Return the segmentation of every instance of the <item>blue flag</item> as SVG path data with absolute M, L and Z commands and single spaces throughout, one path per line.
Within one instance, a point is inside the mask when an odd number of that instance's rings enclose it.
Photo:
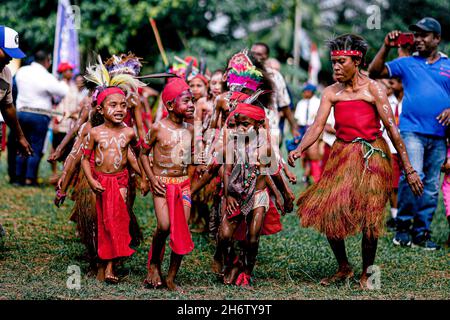
M 56 24 L 54 49 L 53 56 L 53 65 L 52 72 L 56 77 L 58 65 L 62 62 L 66 62 L 72 64 L 74 67 L 74 74 L 80 73 L 80 62 L 77 30 L 80 26 L 80 11 L 78 6 L 72 6 L 69 0 L 59 0 L 58 3 L 57 19 Z

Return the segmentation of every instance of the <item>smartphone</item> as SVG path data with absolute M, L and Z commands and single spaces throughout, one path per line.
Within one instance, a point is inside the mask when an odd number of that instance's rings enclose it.
M 414 34 L 412 33 L 401 33 L 395 42 L 395 45 L 399 46 L 403 46 L 407 44 L 413 45 L 414 43 Z

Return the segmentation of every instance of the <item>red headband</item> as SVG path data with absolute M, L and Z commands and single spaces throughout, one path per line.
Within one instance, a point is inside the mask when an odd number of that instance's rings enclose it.
M 357 50 L 335 50 L 331 51 L 331 56 L 357 56 L 362 57 L 363 55 L 361 51 Z
M 199 73 L 200 74 L 198 74 L 190 80 L 192 81 L 192 80 L 197 78 L 201 80 L 203 83 L 204 81 L 204 83 L 207 87 L 209 82 L 208 80 L 205 76 Z
M 230 117 L 235 115 L 237 114 L 241 114 L 257 121 L 260 121 L 265 119 L 266 115 L 264 109 L 261 108 L 250 104 L 243 103 L 239 103 L 234 111 L 230 113 Z
M 101 104 L 105 99 L 108 95 L 115 94 L 120 94 L 124 96 L 126 96 L 125 94 L 120 88 L 116 87 L 111 87 L 107 88 L 98 94 L 97 99 L 96 97 L 97 105 L 101 105 Z
M 167 83 L 161 95 L 161 98 L 165 106 L 167 102 L 172 101 L 178 97 L 179 95 L 185 91 L 190 89 L 189 85 L 182 79 L 180 78 L 173 78 L 175 79 Z

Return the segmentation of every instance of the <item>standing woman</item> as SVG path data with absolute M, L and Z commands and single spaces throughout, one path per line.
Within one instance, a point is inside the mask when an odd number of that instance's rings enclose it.
M 368 268 L 374 263 L 378 238 L 383 226 L 385 205 L 389 197 L 392 175 L 389 147 L 383 138 L 380 128 L 380 117 L 383 122 L 400 156 L 408 183 L 415 195 L 422 195 L 423 185 L 417 173 L 411 165 L 403 142 L 395 125 L 395 121 L 386 94 L 377 83 L 361 73 L 360 68 L 363 64 L 368 45 L 362 37 L 346 33 L 328 42 L 331 53 L 331 59 L 336 82 L 324 90 L 317 117 L 306 133 L 299 146 L 289 154 L 289 165 L 295 166 L 295 160 L 317 140 L 324 129 L 330 110 L 334 108 L 336 140 L 332 147 L 329 159 L 325 167 L 321 180 L 301 194 L 297 203 L 299 207 L 298 212 L 303 227 L 313 227 L 326 235 L 339 265 L 338 273 L 320 282 L 324 285 L 353 277 L 353 272 L 347 258 L 344 239 L 359 232 L 363 232 L 362 247 L 363 270 L 359 283 L 362 288 L 367 288 Z

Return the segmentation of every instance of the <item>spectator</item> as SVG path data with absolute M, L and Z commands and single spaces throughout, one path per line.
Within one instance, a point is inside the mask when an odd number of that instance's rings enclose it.
M 273 130 L 279 130 L 279 122 L 280 116 L 278 113 L 287 118 L 291 126 L 291 130 L 294 137 L 299 135 L 296 122 L 295 121 L 289 106 L 291 102 L 289 97 L 285 80 L 279 71 L 271 68 L 267 65 L 267 59 L 268 61 L 270 50 L 266 43 L 255 43 L 251 48 L 251 52 L 254 57 L 263 64 L 265 65 L 268 73 L 275 86 L 274 91 L 275 90 L 273 107 L 275 108 L 275 112 L 271 112 L 267 114 L 269 120 L 270 128 Z
M 58 105 L 56 109 L 57 113 L 53 118 L 52 127 L 53 130 L 52 143 L 53 150 L 55 150 L 64 138 L 67 132 L 74 126 L 81 108 L 80 107 L 80 103 L 83 97 L 79 88 L 79 83 L 77 84 L 72 80 L 73 76 L 73 66 L 69 63 L 63 62 L 58 65 L 57 71 L 61 76 L 63 81 L 67 84 L 69 89 L 67 94 Z M 57 169 L 57 162 L 52 162 L 52 176 L 49 182 L 53 183 L 58 180 Z M 64 161 L 72 149 L 73 143 L 73 139 L 66 148 L 61 160 Z
M 59 81 L 51 74 L 47 70 L 51 65 L 51 59 L 49 55 L 43 51 L 38 51 L 35 56 L 35 61 L 31 65 L 22 67 L 17 71 L 16 80 L 18 91 L 17 104 L 18 116 L 19 122 L 24 131 L 25 137 L 29 140 L 34 151 L 34 155 L 27 157 L 16 157 L 16 175 L 18 184 L 29 186 L 37 185 L 37 177 L 39 164 L 43 154 L 43 148 L 52 113 L 52 95 L 63 97 L 68 93 L 68 85 Z
M 414 32 L 416 55 L 401 57 L 389 62 L 385 63 L 388 53 L 392 47 L 398 46 L 396 42 L 401 32 L 393 31 L 387 34 L 382 46 L 369 67 L 369 71 L 372 78 L 398 77 L 403 81 L 404 95 L 399 127 L 408 153 L 411 157 L 412 166 L 419 174 L 424 184 L 424 192 L 422 196 L 415 198 L 409 189 L 404 176 L 400 177 L 398 199 L 397 231 L 393 241 L 395 245 L 410 246 L 419 246 L 428 250 L 436 250 L 440 247 L 431 240 L 430 225 L 438 203 L 440 169 L 446 158 L 445 126 L 450 123 L 450 62 L 446 57 L 438 52 L 438 47 L 441 40 L 441 26 L 435 19 L 426 17 L 408 28 Z
M 19 49 L 19 37 L 17 31 L 5 26 L 0 26 L 0 114 L 2 126 L 3 126 L 3 122 L 9 125 L 17 138 L 18 144 L 18 148 L 23 155 L 29 156 L 33 152 L 23 133 L 16 116 L 16 111 L 13 104 L 12 89 L 12 76 L 10 70 L 6 65 L 10 62 L 12 58 L 20 59 L 25 57 L 25 54 Z M 5 231 L 0 223 L 0 239 L 5 235 Z M 2 141 L 4 132 L 1 129 L 0 134 L 0 141 Z
M 299 126 L 300 137 L 303 137 L 307 129 L 314 121 L 318 111 L 320 103 L 320 99 L 315 95 L 316 87 L 311 84 L 306 84 L 303 89 L 302 98 L 297 104 L 294 116 L 297 122 L 298 128 Z M 306 156 L 302 162 L 303 167 L 305 171 L 302 180 L 305 183 L 309 184 L 310 176 L 316 184 L 320 178 L 321 173 L 320 158 L 321 158 L 319 146 L 319 141 L 316 141 L 305 153 Z

